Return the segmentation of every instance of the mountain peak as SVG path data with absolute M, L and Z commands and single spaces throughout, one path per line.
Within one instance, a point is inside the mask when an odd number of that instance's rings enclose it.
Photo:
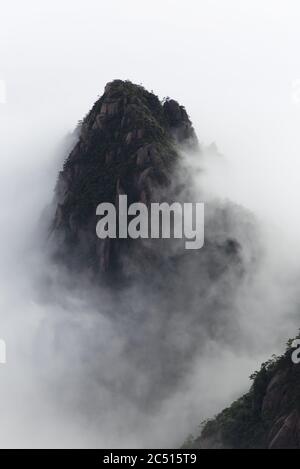
M 179 159 L 179 145 L 197 147 L 197 138 L 185 108 L 174 100 L 166 99 L 162 103 L 155 94 L 129 81 L 115 80 L 105 86 L 104 94 L 96 102 L 91 110 L 80 124 L 78 141 L 65 162 L 63 169 L 59 175 L 56 191 L 56 212 L 52 229 L 62 240 L 61 254 L 64 258 L 69 257 L 72 261 L 80 259 L 80 263 L 91 265 L 100 264 L 102 270 L 107 270 L 111 263 L 111 248 L 109 240 L 101 244 L 95 238 L 95 225 L 96 207 L 103 202 L 115 203 L 116 199 L 120 193 L 127 194 L 130 203 L 141 201 L 147 204 L 153 199 L 156 189 L 166 190 L 174 176 L 174 169 Z
M 184 143 L 192 145 L 196 145 L 196 136 L 189 118 L 183 106 L 181 106 L 174 100 L 167 99 L 162 103 L 155 94 L 146 90 L 143 86 L 134 84 L 129 81 L 115 80 L 106 84 L 104 93 L 101 98 L 97 101 L 88 115 L 84 120 L 81 134 L 83 138 L 90 135 L 90 131 L 109 129 L 113 126 L 115 132 L 119 130 L 121 135 L 124 137 L 127 144 L 140 140 L 149 141 L 161 141 L 169 132 L 178 143 Z M 112 121 L 113 125 L 109 125 Z

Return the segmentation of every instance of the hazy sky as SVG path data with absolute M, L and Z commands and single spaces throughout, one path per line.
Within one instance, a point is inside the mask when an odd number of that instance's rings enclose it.
M 2 0 L 0 15 L 0 78 L 7 81 L 7 105 L 0 105 L 0 126 L 7 131 L 0 138 L 9 138 L 13 128 L 17 143 L 47 138 L 53 142 L 74 126 L 87 112 L 107 82 L 115 78 L 129 79 L 155 91 L 161 97 L 172 96 L 185 105 L 196 127 L 200 140 L 206 143 L 216 141 L 222 153 L 234 162 L 236 169 L 234 184 L 241 200 L 256 206 L 272 205 L 273 196 L 282 195 L 276 202 L 284 212 L 286 202 L 298 196 L 300 139 L 300 100 L 295 99 L 293 86 L 299 88 L 300 68 L 299 42 L 300 38 L 299 18 L 300 8 L 298 1 L 262 0 L 210 0 L 164 1 L 110 0 L 63 0 L 41 1 Z M 11 156 L 2 153 L 0 158 L 11 160 Z

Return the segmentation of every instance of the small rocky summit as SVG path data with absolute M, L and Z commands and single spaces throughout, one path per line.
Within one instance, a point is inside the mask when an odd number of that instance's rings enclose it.
M 114 242 L 108 239 L 102 242 L 96 239 L 95 233 L 96 219 L 96 207 L 103 202 L 115 203 L 118 194 L 127 194 L 129 203 L 141 201 L 147 204 L 155 197 L 154 193 L 169 186 L 179 158 L 178 150 L 181 145 L 192 149 L 197 147 L 197 140 L 194 130 L 184 107 L 169 98 L 161 103 L 157 96 L 143 88 L 128 81 L 114 80 L 106 85 L 103 96 L 99 99 L 79 126 L 77 143 L 66 160 L 63 169 L 59 174 L 55 199 L 56 212 L 51 229 L 56 238 L 57 256 L 76 269 L 80 266 L 96 271 L 107 271 L 112 269 L 117 262 L 120 243 Z
M 241 448 L 294 449 L 300 449 L 300 364 L 294 364 L 291 358 L 292 351 L 289 343 L 285 354 L 279 357 L 274 357 L 262 365 L 260 370 L 252 375 L 253 384 L 249 392 L 223 411 L 215 418 L 206 422 L 200 436 L 187 444 L 187 446 L 198 448 L 213 448 L 217 449 L 228 448 L 237 449 Z

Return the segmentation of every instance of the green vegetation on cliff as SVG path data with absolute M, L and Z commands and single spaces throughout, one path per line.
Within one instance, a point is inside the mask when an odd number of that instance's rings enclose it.
M 269 360 L 261 365 L 261 368 L 250 377 L 253 382 L 249 392 L 236 401 L 213 419 L 204 422 L 200 437 L 188 442 L 189 446 L 207 448 L 211 447 L 218 448 L 254 448 L 299 447 L 300 440 L 298 436 L 300 404 L 300 370 L 299 365 L 294 364 L 291 358 L 292 351 L 291 346 L 292 341 L 288 341 L 286 352 L 280 356 L 274 356 Z

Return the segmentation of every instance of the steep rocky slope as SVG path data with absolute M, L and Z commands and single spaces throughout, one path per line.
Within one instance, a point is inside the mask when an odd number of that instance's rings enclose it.
M 96 216 L 96 206 L 102 202 L 115 202 L 118 194 L 127 194 L 129 203 L 139 201 L 147 203 L 155 198 L 154 193 L 170 186 L 179 157 L 177 149 L 178 145 L 184 145 L 190 148 L 197 148 L 197 140 L 192 126 L 185 109 L 173 100 L 167 100 L 163 103 L 152 93 L 147 92 L 143 87 L 119 80 L 106 84 L 104 95 L 95 103 L 92 109 L 80 125 L 78 141 L 66 161 L 58 179 L 55 203 L 57 207 L 52 229 L 62 246 L 57 255 L 62 256 L 68 264 L 104 271 L 111 270 L 117 261 L 120 243 L 107 241 L 101 243 L 95 236 Z
M 262 365 L 260 370 L 252 375 L 253 383 L 249 392 L 235 402 L 216 417 L 205 424 L 200 436 L 190 443 L 190 447 L 203 448 L 250 448 L 287 449 L 300 448 L 300 364 L 294 364 L 291 358 L 292 350 L 289 343 L 286 353 L 279 357 L 274 357 Z

